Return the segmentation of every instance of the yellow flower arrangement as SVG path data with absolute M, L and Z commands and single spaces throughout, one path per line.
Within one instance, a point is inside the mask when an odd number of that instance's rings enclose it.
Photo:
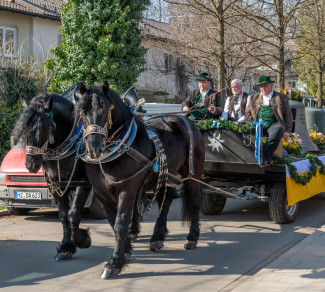
M 284 149 L 289 153 L 287 154 L 294 154 L 298 155 L 301 154 L 301 149 L 302 149 L 301 145 L 302 141 L 299 137 L 300 137 L 297 133 L 293 133 L 290 137 L 286 139 L 282 139 L 282 145 Z
M 325 148 L 325 138 L 324 134 L 315 130 L 310 130 L 310 136 L 311 140 L 315 143 L 320 150 L 324 150 Z
M 299 102 L 303 102 L 303 96 L 301 91 L 296 91 L 292 90 L 291 92 L 291 96 L 290 96 L 292 100 L 295 100 Z M 282 90 L 281 91 L 286 95 L 288 95 L 289 91 L 286 89 Z

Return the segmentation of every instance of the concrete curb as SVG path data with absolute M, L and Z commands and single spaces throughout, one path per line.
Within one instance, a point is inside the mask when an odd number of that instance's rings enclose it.
M 317 249 L 310 246 L 316 243 L 320 247 L 324 245 L 321 242 L 320 237 L 324 236 L 325 230 L 325 225 L 315 229 L 315 231 L 269 264 L 257 273 L 251 277 L 246 277 L 246 281 L 239 285 L 231 291 L 260 291 L 261 287 L 263 287 L 263 291 L 286 291 L 287 287 L 280 287 L 276 280 L 276 275 L 279 282 L 281 275 L 291 275 L 292 279 L 290 285 L 294 283 L 299 283 L 299 279 L 302 278 L 302 274 L 306 272 L 309 268 L 312 272 L 311 265 L 310 265 L 304 269 L 298 265 L 307 261 L 302 260 L 305 254 L 309 255 L 309 247 L 317 251 Z M 296 261 L 292 267 L 288 267 L 288 262 Z M 313 284 L 311 280 L 309 284 Z M 301 287 L 305 287 L 302 284 Z

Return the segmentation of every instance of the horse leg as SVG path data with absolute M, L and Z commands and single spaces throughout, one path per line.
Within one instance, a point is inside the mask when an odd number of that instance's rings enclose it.
M 132 218 L 132 214 L 134 207 L 135 195 L 134 199 L 125 192 L 121 192 L 119 196 L 119 201 L 117 213 L 115 222 L 114 226 L 115 240 L 115 246 L 113 254 L 109 262 L 105 264 L 103 273 L 101 275 L 101 279 L 115 279 L 120 272 L 126 265 L 130 259 L 126 255 L 131 255 L 132 247 L 131 241 L 128 235 L 128 231 Z M 107 213 L 109 214 L 109 210 Z
M 164 197 L 165 189 L 163 186 L 159 191 L 157 198 L 159 208 L 159 212 L 161 209 L 161 213 L 158 216 L 154 229 L 154 232 L 150 240 L 150 250 L 152 251 L 156 251 L 160 249 L 164 246 L 164 242 L 167 234 L 168 234 L 167 223 L 167 217 L 169 210 L 171 204 L 173 199 L 173 191 L 171 187 L 167 187 L 165 199 Z
M 138 210 L 138 203 L 134 204 L 133 214 L 132 218 L 132 222 L 129 229 L 128 234 L 132 242 L 135 242 L 141 230 L 140 223 L 141 219 L 141 215 Z M 144 196 L 146 194 L 142 193 L 144 194 L 138 194 L 138 196 Z M 138 199 L 138 197 L 137 196 L 137 198 L 136 203 Z M 143 197 L 139 198 L 142 199 L 142 198 Z
M 89 248 L 91 245 L 91 240 L 88 229 L 78 228 L 81 221 L 81 211 L 89 195 L 91 188 L 89 187 L 77 187 L 73 198 L 72 205 L 69 211 L 69 221 L 72 233 L 71 235 L 72 241 L 77 247 L 82 248 Z
M 108 221 L 114 231 L 114 227 L 116 218 L 117 210 L 116 208 L 111 206 L 112 205 L 107 205 L 109 206 L 104 206 L 106 212 L 108 217 Z M 125 253 L 124 258 L 125 256 L 125 262 L 128 263 L 130 262 L 131 256 L 131 249 L 130 251 Z M 127 241 L 126 244 L 126 251 L 128 250 L 127 245 Z M 135 207 L 134 210 L 136 209 Z M 131 241 L 131 236 L 130 239 Z M 134 215 L 133 216 L 134 218 Z
M 55 261 L 67 261 L 71 259 L 73 254 L 76 252 L 76 248 L 74 244 L 71 240 L 71 230 L 68 218 L 69 206 L 69 196 L 66 194 L 65 196 L 61 197 L 56 194 L 54 191 L 53 196 L 54 196 L 58 206 L 59 212 L 59 217 L 63 227 L 63 238 L 61 243 L 57 249 L 57 253 L 55 257 L 54 258 Z
M 199 219 L 200 201 L 201 195 L 200 188 L 200 184 L 194 181 L 188 180 L 184 182 L 184 187 L 183 204 L 183 221 L 187 221 L 190 222 L 190 230 L 185 243 L 184 248 L 189 250 L 197 248 L 197 242 L 199 238 L 200 232 Z

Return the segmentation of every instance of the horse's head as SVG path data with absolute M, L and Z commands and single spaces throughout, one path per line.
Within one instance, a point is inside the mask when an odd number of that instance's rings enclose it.
M 43 155 L 47 150 L 49 143 L 53 143 L 53 137 L 55 129 L 55 125 L 52 120 L 53 116 L 52 110 L 53 102 L 53 97 L 46 94 L 42 94 L 34 98 L 30 104 L 23 96 L 21 98 L 24 109 L 18 120 L 12 133 L 19 140 L 25 145 L 26 161 L 26 168 L 31 172 L 36 173 L 41 168 Z
M 81 113 L 83 123 L 84 141 L 87 152 L 92 159 L 99 158 L 106 141 L 110 134 L 123 125 L 127 125 L 131 119 L 131 114 L 117 93 L 109 88 L 108 82 L 104 82 L 103 86 L 92 86 L 87 89 L 83 83 L 79 83 L 79 90 L 82 97 L 81 98 L 78 106 Z

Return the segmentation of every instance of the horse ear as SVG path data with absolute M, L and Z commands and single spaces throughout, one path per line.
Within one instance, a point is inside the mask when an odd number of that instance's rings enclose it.
M 79 91 L 81 95 L 85 94 L 87 91 L 87 89 L 83 82 L 80 82 L 78 86 Z
M 46 113 L 49 113 L 51 111 L 53 104 L 53 98 L 51 95 L 50 98 L 48 102 L 44 103 L 44 109 Z
M 107 96 L 108 94 L 109 89 L 109 85 L 107 81 L 105 81 L 102 88 L 104 95 Z
M 28 108 L 30 104 L 26 97 L 24 95 L 20 95 L 20 99 L 22 104 L 25 109 L 27 109 Z

